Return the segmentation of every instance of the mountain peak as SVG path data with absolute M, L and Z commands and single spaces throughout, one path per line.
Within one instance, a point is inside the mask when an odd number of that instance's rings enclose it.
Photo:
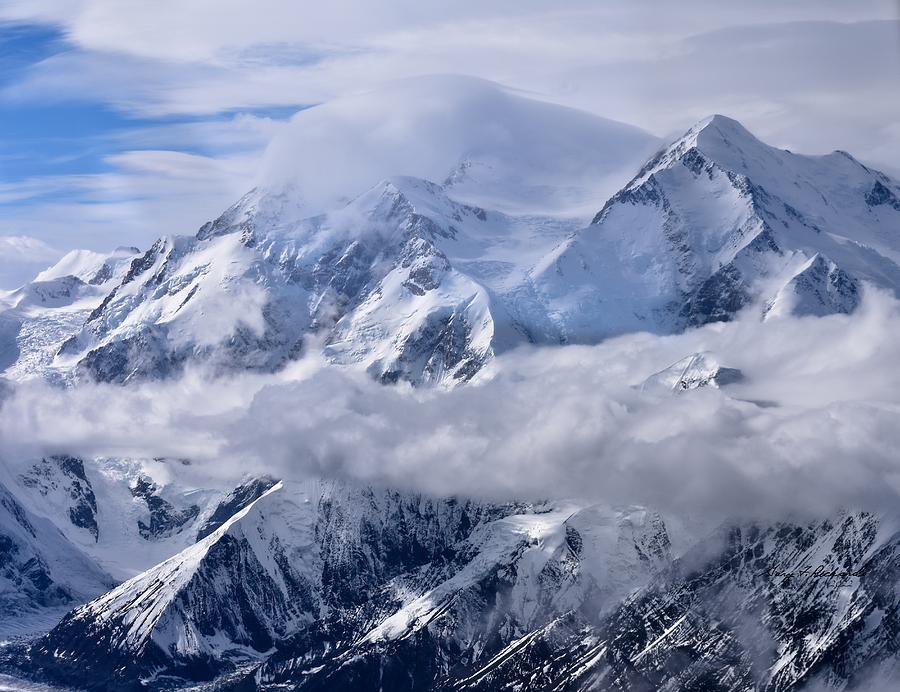
M 706 131 L 712 128 L 724 133 L 741 134 L 745 136 L 750 134 L 748 130 L 738 120 L 722 114 L 713 114 L 699 121 L 694 127 L 694 129 Z
M 753 135 L 738 120 L 719 114 L 713 114 L 698 122 L 683 134 L 658 152 L 641 170 L 627 187 L 633 189 L 641 185 L 654 174 L 683 160 L 686 155 L 695 159 L 696 152 L 724 168 L 743 173 L 748 158 L 755 158 L 756 150 L 764 151 L 772 149 Z
M 715 114 L 700 121 L 686 133 L 676 145 L 686 144 L 687 148 L 694 147 L 715 160 L 732 149 L 755 145 L 760 146 L 766 146 L 744 127 L 739 121 L 720 114 Z

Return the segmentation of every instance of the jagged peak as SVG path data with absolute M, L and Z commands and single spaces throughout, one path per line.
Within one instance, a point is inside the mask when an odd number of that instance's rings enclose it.
M 760 140 L 735 119 L 719 114 L 714 114 L 698 122 L 670 144 L 659 151 L 643 168 L 628 187 L 634 187 L 644 182 L 655 173 L 680 161 L 690 152 L 698 152 L 708 159 L 725 168 L 739 171 L 746 151 L 754 149 L 768 150 L 773 149 Z
M 699 145 L 716 141 L 752 140 L 759 143 L 759 140 L 737 120 L 721 114 L 714 114 L 700 121 L 689 130 L 688 135 L 693 135 Z
M 734 368 L 724 367 L 720 364 L 716 355 L 708 351 L 700 351 L 687 356 L 647 378 L 640 386 L 640 391 L 666 391 L 679 392 L 709 386 L 716 388 L 720 386 L 740 382 L 743 378 L 741 371 Z
M 443 188 L 439 185 L 426 179 L 412 176 L 393 176 L 383 179 L 371 188 L 356 198 L 360 200 L 374 196 L 401 197 L 411 201 L 419 196 L 446 198 Z
M 758 139 L 737 120 L 720 114 L 714 114 L 700 121 L 688 130 L 684 135 L 669 146 L 666 152 L 676 158 L 680 158 L 691 149 L 697 150 L 709 159 L 720 165 L 735 169 L 736 157 L 744 158 L 742 152 L 757 147 L 770 148 Z

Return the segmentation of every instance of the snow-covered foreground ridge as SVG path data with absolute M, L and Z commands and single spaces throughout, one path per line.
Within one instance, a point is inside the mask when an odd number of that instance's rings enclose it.
M 57 514 L 58 533 L 106 566 L 123 557 L 110 550 L 120 538 L 110 534 L 110 507 L 123 528 L 142 514 L 121 506 L 123 490 L 144 507 L 142 520 L 154 528 L 133 539 L 150 550 L 186 548 L 66 615 L 45 637 L 2 645 L 0 659 L 6 674 L 97 690 L 188 689 L 205 680 L 213 690 L 471 690 L 534 689 L 797 690 L 809 684 L 845 689 L 875 673 L 891 675 L 896 666 L 898 518 L 861 513 L 836 513 L 827 520 L 777 523 L 729 522 L 693 541 L 681 526 L 641 507 L 612 508 L 577 501 L 497 504 L 428 497 L 331 481 L 280 482 L 251 478 L 230 493 L 180 494 L 174 486 L 156 487 L 140 464 L 92 465 L 87 472 L 71 457 L 38 462 L 32 474 L 15 482 L 21 503 L 3 500 L 20 538 L 33 527 L 41 496 L 71 509 L 90 491 L 96 500 L 97 539 L 82 516 Z M 68 574 L 102 583 L 102 572 L 72 563 Z M 19 603 L 15 622 L 28 622 L 41 604 Z M 79 478 L 81 493 L 55 492 Z M 54 579 L 66 574 L 57 560 L 48 571 Z M 159 474 L 173 460 L 153 462 Z M 38 548 L 61 557 L 53 543 Z M 63 597 L 59 585 L 45 592 Z

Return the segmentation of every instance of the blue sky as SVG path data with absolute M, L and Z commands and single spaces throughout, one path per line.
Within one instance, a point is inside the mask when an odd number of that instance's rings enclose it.
M 162 231 L 186 233 L 222 208 L 252 180 L 252 170 L 242 183 L 237 175 L 207 175 L 217 160 L 255 158 L 267 142 L 272 128 L 296 112 L 301 104 L 226 109 L 210 113 L 147 114 L 127 109 L 96 94 L 52 93 L 19 98 L 9 93 L 49 62 L 83 54 L 60 30 L 52 25 L 0 22 L 0 139 L 0 236 L 16 239 L 0 246 L 0 288 L 8 288 L 26 280 L 69 248 L 84 247 L 101 251 L 119 244 L 146 245 Z M 151 217 L 160 195 L 193 197 L 185 206 L 177 205 L 157 225 Z M 177 190 L 159 189 L 167 177 L 179 186 L 179 167 L 188 175 L 206 177 L 206 183 Z M 184 225 L 172 228 L 182 218 Z
M 4 181 L 19 181 L 31 177 L 109 171 L 114 168 L 105 159 L 109 155 L 126 149 L 130 142 L 129 134 L 143 133 L 145 143 L 174 144 L 181 151 L 207 156 L 216 155 L 228 147 L 228 143 L 215 141 L 202 137 L 178 137 L 177 133 L 198 124 L 226 123 L 240 113 L 225 111 L 205 117 L 185 115 L 152 117 L 138 117 L 90 96 L 80 99 L 74 94 L 64 98 L 40 100 L 6 100 L 0 110 L 0 173 Z M 0 90 L 18 82 L 36 65 L 52 57 L 74 50 L 59 30 L 39 25 L 0 24 Z M 284 120 L 297 110 L 298 104 L 242 110 L 257 117 Z M 235 142 L 234 149 L 240 149 L 243 143 Z
M 812 154 L 841 148 L 890 171 L 900 158 L 900 57 L 897 4 L 889 0 L 810 0 L 722 3 L 718 0 L 688 0 L 678 3 L 632 0 L 545 2 L 541 0 L 461 0 L 452 4 L 389 0 L 375 4 L 362 0 L 339 0 L 317 7 L 285 0 L 155 0 L 0 0 L 0 289 L 22 282 L 62 253 L 77 246 L 100 250 L 123 244 L 146 246 L 163 233 L 191 233 L 253 185 L 264 150 L 293 111 L 393 79 L 432 73 L 462 73 L 490 79 L 546 99 L 630 123 L 665 137 L 716 111 L 733 115 L 769 142 Z
M 0 129 L 4 136 L 0 142 L 0 172 L 5 181 L 12 182 L 35 176 L 99 171 L 103 166 L 103 154 L 109 149 L 101 143 L 100 136 L 128 127 L 128 120 L 102 103 L 73 100 L 55 103 L 30 101 L 5 104 L 0 113 Z M 64 38 L 58 30 L 42 26 L 6 24 L 0 26 L 0 89 L 16 83 L 31 66 L 53 55 L 68 50 Z

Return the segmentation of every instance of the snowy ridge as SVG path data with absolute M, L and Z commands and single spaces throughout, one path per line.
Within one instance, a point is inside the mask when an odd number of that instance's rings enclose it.
M 778 304 L 800 315 L 851 311 L 857 305 L 861 280 L 896 291 L 900 285 L 898 242 L 893 230 L 899 222 L 896 183 L 840 152 L 820 157 L 801 156 L 764 145 L 734 120 L 716 115 L 698 125 L 647 163 L 634 179 L 607 202 L 590 227 L 574 235 L 535 269 L 550 303 L 583 334 L 595 339 L 607 334 L 643 329 L 665 333 L 712 321 L 726 320 L 748 305 Z M 816 262 L 815 275 L 798 280 Z M 798 294 L 789 309 L 786 293 Z
M 252 510 L 257 500 L 238 512 L 210 535 L 189 548 L 148 571 L 124 583 L 101 598 L 77 609 L 67 618 L 67 622 L 92 618 L 99 627 L 112 620 L 121 621 L 122 635 L 115 644 L 120 648 L 140 654 L 153 636 L 159 637 L 160 629 L 175 638 L 174 646 L 179 654 L 195 653 L 193 647 L 204 641 L 186 623 L 180 624 L 172 620 L 168 612 L 179 593 L 193 579 L 212 546 L 216 544 L 230 528 Z M 259 499 L 280 489 L 282 484 L 276 484 Z M 167 647 L 171 642 L 157 639 L 154 643 Z M 168 620 L 160 627 L 163 617 Z
M 52 380 L 67 380 L 71 376 L 68 368 L 54 366 L 54 359 L 61 345 L 80 329 L 88 315 L 100 305 L 105 295 L 123 276 L 131 260 L 139 251 L 135 248 L 120 248 L 107 255 L 85 251 L 73 251 L 64 256 L 56 265 L 42 272 L 31 282 L 13 291 L 0 294 L 0 368 L 9 379 L 21 379 L 34 376 L 43 376 Z

